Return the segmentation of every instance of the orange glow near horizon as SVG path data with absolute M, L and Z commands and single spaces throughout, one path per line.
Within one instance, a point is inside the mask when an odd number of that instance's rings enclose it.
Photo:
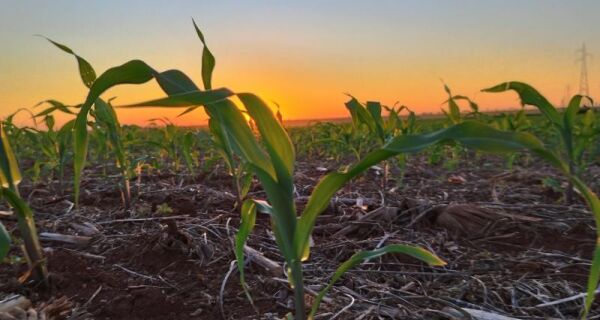
M 495 110 L 519 107 L 517 96 L 511 93 L 496 94 L 480 93 L 481 89 L 507 81 L 524 81 L 534 86 L 552 102 L 559 105 L 567 93 L 576 94 L 579 74 L 575 51 L 585 41 L 591 53 L 600 52 L 600 34 L 592 25 L 600 3 L 584 0 L 578 3 L 534 1 L 524 3 L 511 0 L 484 3 L 460 0 L 460 4 L 426 1 L 383 1 L 377 6 L 361 3 L 307 1 L 304 5 L 283 3 L 272 4 L 188 3 L 184 6 L 167 6 L 158 2 L 140 4 L 115 2 L 111 5 L 51 3 L 37 4 L 41 10 L 29 11 L 30 0 L 12 4 L 21 16 L 0 12 L 0 41 L 6 46 L 0 54 L 0 116 L 4 117 L 22 107 L 30 107 L 43 100 L 55 99 L 69 105 L 82 103 L 87 92 L 78 76 L 75 59 L 32 34 L 41 33 L 69 46 L 93 65 L 97 73 L 135 58 L 143 60 L 158 70 L 180 69 L 201 85 L 200 67 L 202 47 L 195 34 L 190 20 L 181 17 L 196 16 L 217 62 L 212 82 L 215 87 L 224 86 L 238 92 L 253 92 L 268 102 L 279 103 L 284 120 L 324 119 L 350 116 L 344 106 L 348 92 L 362 101 L 375 100 L 391 106 L 397 101 L 419 113 L 439 113 L 446 96 L 441 81 L 446 82 L 455 94 L 467 95 L 478 102 L 482 110 Z M 206 124 L 206 116 L 200 109 L 178 118 L 183 109 L 147 108 L 116 111 L 122 124 L 148 125 L 148 118 L 166 117 L 178 125 L 191 126 Z M 114 104 L 119 105 L 159 98 L 165 95 L 154 82 L 140 86 L 124 85 L 105 92 L 104 98 L 118 97 Z M 600 64 L 591 64 L 589 70 L 591 96 L 598 92 L 595 75 L 600 74 Z M 140 16 L 122 18 L 125 12 L 140 9 Z M 542 10 L 552 19 L 531 15 Z M 57 114 L 58 123 L 63 123 L 70 117 Z M 20 114 L 17 121 L 28 123 L 26 115 Z M 148 23 L 159 20 L 172 22 L 167 25 Z

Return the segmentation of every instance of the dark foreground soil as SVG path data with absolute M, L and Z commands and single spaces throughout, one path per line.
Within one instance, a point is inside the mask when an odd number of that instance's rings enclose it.
M 392 170 L 383 205 L 380 189 L 381 174 L 375 169 L 345 187 L 317 221 L 311 258 L 305 265 L 305 280 L 308 290 L 307 303 L 328 280 L 337 266 L 359 249 L 372 249 L 391 243 L 413 244 L 428 248 L 448 262 L 446 267 L 429 267 L 413 259 L 398 255 L 386 256 L 368 262 L 347 273 L 336 285 L 320 308 L 319 319 L 448 319 L 451 313 L 464 314 L 468 308 L 524 319 L 577 319 L 582 309 L 582 298 L 555 302 L 584 292 L 595 238 L 593 218 L 582 202 L 566 207 L 561 192 L 549 186 L 547 178 L 562 182 L 553 170 L 538 164 L 523 163 L 507 171 L 501 158 L 473 156 L 453 170 L 440 165 L 427 165 L 424 159 L 412 158 L 401 183 L 399 170 Z M 43 241 L 51 275 L 51 289 L 42 290 L 17 279 L 27 272 L 26 264 L 18 259 L 20 252 L 15 248 L 10 252 L 13 263 L 0 265 L 0 298 L 19 293 L 31 299 L 38 310 L 43 309 L 55 319 L 279 319 L 292 309 L 292 294 L 281 271 L 266 270 L 254 261 L 247 263 L 247 278 L 255 304 L 255 310 L 245 297 L 233 262 L 232 239 L 239 225 L 239 215 L 231 188 L 231 178 L 218 171 L 192 176 L 180 174 L 154 174 L 134 183 L 136 198 L 133 210 L 122 211 L 115 177 L 104 177 L 93 171 L 87 173 L 83 186 L 82 207 L 74 209 L 69 196 L 60 196 L 56 185 L 33 185 L 25 181 L 20 189 L 34 209 L 40 232 L 80 236 L 74 243 Z M 336 170 L 340 164 L 300 162 L 296 179 L 300 209 L 324 170 Z M 248 245 L 281 265 L 282 261 L 270 232 L 268 217 L 260 216 Z M 598 193 L 599 168 L 591 167 L 587 179 Z M 16 227 L 12 217 L 0 217 L 7 227 L 13 231 Z M 257 184 L 250 194 L 256 198 L 265 198 Z M 597 298 L 591 316 L 600 316 L 600 302 Z

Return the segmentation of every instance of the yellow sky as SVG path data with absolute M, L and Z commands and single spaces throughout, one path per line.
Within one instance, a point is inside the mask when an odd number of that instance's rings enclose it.
M 600 7 L 596 1 L 580 1 L 572 4 L 556 1 L 531 1 L 521 5 L 519 1 L 485 2 L 462 0 L 451 5 L 432 1 L 381 1 L 373 5 L 310 1 L 302 5 L 259 1 L 255 4 L 214 4 L 207 2 L 184 2 L 179 6 L 165 6 L 163 2 L 125 3 L 109 1 L 103 5 L 65 2 L 39 4 L 28 0 L 23 2 L 6 4 L 10 9 L 0 13 L 0 40 L 5 46 L 0 54 L 0 116 L 5 116 L 21 107 L 30 107 L 42 100 L 55 99 L 68 104 L 81 103 L 87 93 L 79 78 L 74 58 L 61 52 L 33 34 L 41 33 L 69 46 L 92 63 L 98 73 L 131 59 L 140 58 L 159 70 L 175 68 L 184 71 L 200 84 L 200 66 L 201 46 L 195 35 L 189 16 L 193 15 L 199 22 L 217 61 L 213 86 L 225 86 L 237 92 L 254 92 L 265 100 L 280 103 L 285 119 L 331 118 L 348 116 L 344 104 L 348 92 L 362 100 L 378 100 L 387 105 L 397 101 L 419 112 L 439 112 L 445 97 L 441 78 L 457 93 L 471 96 L 486 110 L 519 106 L 515 94 L 483 94 L 478 90 L 505 81 L 516 80 L 530 82 L 556 104 L 561 102 L 569 85 L 572 94 L 578 91 L 579 67 L 575 62 L 575 51 L 585 40 L 592 54 L 600 45 L 592 13 Z M 177 119 L 182 110 L 138 109 L 118 111 L 121 122 L 145 125 L 150 118 L 168 117 L 181 126 L 202 124 L 205 117 L 200 110 Z M 141 86 L 123 86 L 110 90 L 103 97 L 118 97 L 115 105 L 163 97 L 155 83 Z M 591 93 L 599 92 L 598 66 L 592 62 L 589 69 Z M 36 11 L 29 10 L 33 3 L 41 8 Z M 137 10 L 138 14 L 132 17 L 126 13 Z M 23 114 L 18 118 L 24 122 L 27 116 Z

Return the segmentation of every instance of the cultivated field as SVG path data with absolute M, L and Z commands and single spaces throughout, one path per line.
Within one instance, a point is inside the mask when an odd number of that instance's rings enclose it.
M 518 94 L 523 104 L 540 112 L 481 113 L 477 103 L 444 87 L 448 95 L 441 118 L 421 118 L 404 105 L 389 106 L 349 96 L 346 105 L 351 122 L 319 122 L 304 126 L 286 127 L 278 109 L 252 94 L 212 86 L 215 61 L 198 27 L 194 27 L 204 46 L 202 61 L 202 84 L 196 84 L 179 70 L 158 71 L 141 60 L 132 60 L 97 75 L 91 64 L 66 46 L 50 40 L 51 44 L 76 58 L 79 74 L 89 93 L 80 105 L 70 106 L 49 99 L 30 111 L 38 126 L 17 126 L 10 115 L 1 125 L 0 174 L 2 201 L 0 226 L 0 319 L 494 319 L 599 318 L 598 284 L 600 273 L 600 147 L 598 114 L 587 97 L 574 96 L 567 107 L 558 109 L 530 85 L 513 80 L 484 90 L 490 94 Z M 115 109 L 150 107 L 181 108 L 182 114 L 203 107 L 211 119 L 206 129 L 180 128 L 159 117 L 150 128 L 120 125 Z M 124 84 L 141 84 L 155 80 L 165 92 L 164 98 L 119 107 L 100 97 L 112 87 Z M 55 124 L 56 113 L 70 113 L 73 119 L 65 124 Z

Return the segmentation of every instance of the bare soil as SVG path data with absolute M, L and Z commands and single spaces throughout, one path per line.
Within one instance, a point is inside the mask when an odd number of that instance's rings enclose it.
M 400 184 L 400 169 L 394 168 L 382 199 L 381 174 L 375 169 L 344 187 L 316 223 L 311 259 L 305 264 L 305 282 L 310 292 L 319 291 L 338 265 L 357 251 L 394 243 L 413 244 L 428 248 L 448 262 L 446 267 L 430 267 L 408 257 L 394 255 L 372 260 L 350 271 L 337 283 L 320 310 L 321 319 L 447 319 L 446 310 L 468 308 L 525 319 L 578 318 L 582 309 L 582 298 L 555 304 L 550 303 L 584 292 L 595 241 L 594 221 L 582 201 L 567 207 L 560 192 L 542 184 L 547 177 L 562 181 L 555 171 L 547 167 L 521 160 L 513 170 L 507 170 L 501 157 L 474 156 L 450 170 L 442 164 L 428 165 L 422 157 L 412 157 Z M 240 223 L 231 178 L 218 169 L 210 174 L 155 173 L 132 182 L 135 196 L 134 209 L 123 211 L 115 177 L 103 177 L 97 168 L 86 172 L 80 209 L 73 208 L 69 190 L 61 196 L 55 183 L 34 185 L 26 181 L 21 186 L 21 192 L 35 210 L 39 231 L 91 237 L 78 244 L 43 242 L 51 277 L 51 288 L 44 290 L 16 279 L 27 272 L 26 264 L 16 258 L 21 255 L 15 247 L 11 252 L 13 263 L 0 265 L 0 299 L 10 294 L 23 294 L 40 307 L 67 300 L 70 308 L 53 318 L 63 319 L 279 319 L 292 309 L 292 293 L 282 276 L 275 276 L 252 261 L 248 263 L 247 276 L 256 309 L 251 306 L 243 293 L 233 261 L 232 239 Z M 330 161 L 311 161 L 299 162 L 296 179 L 300 210 L 324 171 L 320 167 L 335 170 L 341 165 Z M 248 245 L 282 265 L 282 259 L 270 232 L 268 217 L 260 216 Z M 591 167 L 586 178 L 597 193 L 600 168 Z M 6 226 L 17 234 L 14 218 L 2 218 Z M 265 198 L 257 182 L 250 195 L 256 198 Z M 596 299 L 591 315 L 600 316 L 600 300 Z M 382 207 L 389 208 L 370 219 L 369 213 Z M 172 209 L 171 213 L 160 212 L 165 203 Z M 308 293 L 307 302 L 314 296 Z

